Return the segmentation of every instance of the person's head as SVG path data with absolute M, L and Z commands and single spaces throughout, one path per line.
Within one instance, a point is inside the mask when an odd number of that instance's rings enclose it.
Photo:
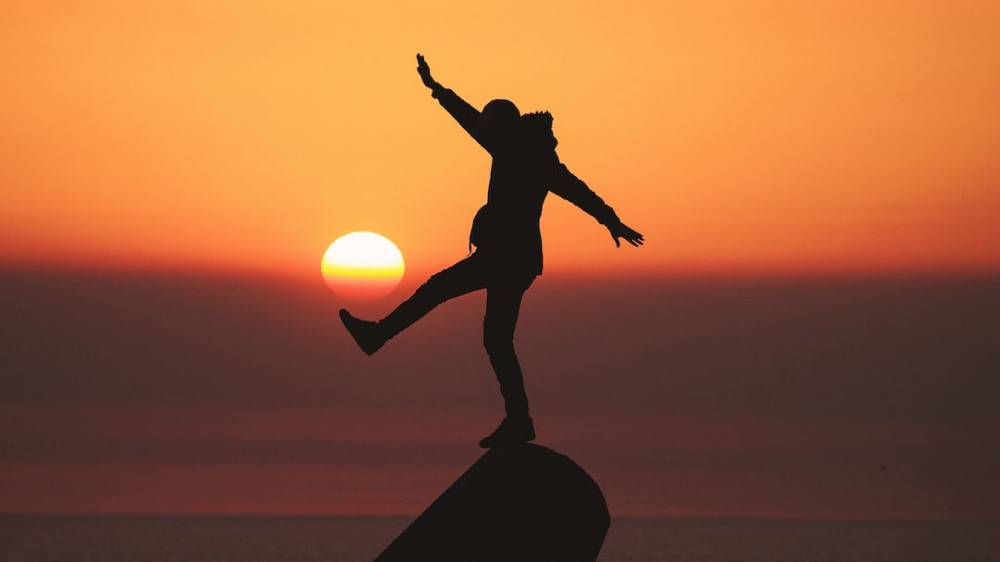
M 503 99 L 495 99 L 486 104 L 480 116 L 479 127 L 484 137 L 500 140 L 511 138 L 519 126 L 520 112 L 513 102 Z

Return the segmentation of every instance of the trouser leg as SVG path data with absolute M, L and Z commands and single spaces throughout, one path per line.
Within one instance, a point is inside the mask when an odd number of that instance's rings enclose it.
M 521 370 L 513 345 L 514 332 L 523 295 L 533 280 L 533 276 L 525 279 L 520 279 L 487 285 L 487 302 L 484 323 L 484 345 L 497 378 L 504 401 L 507 416 L 513 418 L 528 418 L 528 403 Z
M 479 265 L 473 255 L 432 276 L 414 292 L 414 294 L 378 323 L 386 339 L 393 337 L 417 321 L 438 305 L 450 299 L 485 287 L 485 281 Z

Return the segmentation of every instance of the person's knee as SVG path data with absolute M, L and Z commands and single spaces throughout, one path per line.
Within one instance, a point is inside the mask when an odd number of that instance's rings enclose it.
M 487 329 L 484 330 L 483 344 L 490 359 L 514 356 L 513 337 L 506 334 L 500 333 Z

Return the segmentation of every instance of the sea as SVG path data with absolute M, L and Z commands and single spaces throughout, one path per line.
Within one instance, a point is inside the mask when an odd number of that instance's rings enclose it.
M 0 515 L 0 560 L 8 562 L 60 561 L 143 562 L 182 561 L 360 562 L 373 560 L 412 520 L 408 517 L 286 516 L 138 516 Z M 851 562 L 918 562 L 922 561 L 963 562 L 1000 561 L 1000 523 L 993 521 L 780 520 L 743 518 L 687 519 L 614 518 L 598 562 L 756 562 Z

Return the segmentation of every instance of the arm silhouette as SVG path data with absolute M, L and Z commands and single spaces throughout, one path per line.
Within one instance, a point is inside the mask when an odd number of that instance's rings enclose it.
M 622 223 L 613 209 L 609 206 L 581 180 L 571 173 L 556 157 L 549 180 L 550 190 L 579 207 L 607 227 L 616 245 L 620 247 L 622 238 L 635 247 L 643 244 L 644 238 L 640 233 Z M 451 90 L 446 88 L 432 78 L 429 66 L 422 55 L 417 54 L 417 71 L 424 85 L 432 90 L 432 95 L 477 142 L 492 154 L 491 148 L 479 133 L 478 125 L 481 113 Z
M 593 217 L 608 229 L 617 247 L 621 245 L 620 239 L 623 239 L 630 244 L 637 247 L 644 243 L 643 235 L 621 222 L 614 210 L 581 180 L 571 173 L 564 164 L 558 163 L 553 170 L 550 185 L 550 191 L 569 201 Z
M 450 89 L 446 88 L 432 78 L 429 67 L 422 55 L 417 54 L 418 65 L 417 70 L 424 85 L 431 89 L 432 97 L 436 98 L 442 106 L 462 127 L 469 135 L 488 151 L 491 150 L 479 133 L 478 125 L 481 113 L 475 108 Z

